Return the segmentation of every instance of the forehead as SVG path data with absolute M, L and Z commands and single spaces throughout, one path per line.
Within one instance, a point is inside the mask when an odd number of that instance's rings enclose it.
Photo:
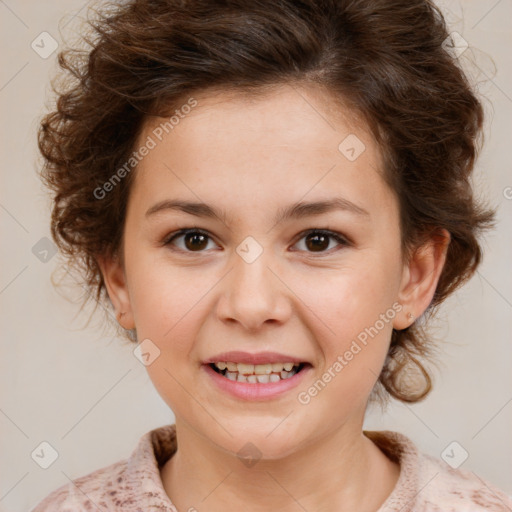
M 167 117 L 151 118 L 146 121 L 138 141 L 139 147 L 151 138 L 153 147 L 137 166 L 135 187 L 140 199 L 162 200 L 178 196 L 196 200 L 200 197 L 209 196 L 241 207 L 249 201 L 267 201 L 267 204 L 297 201 L 307 195 L 311 201 L 332 192 L 343 192 L 353 196 L 355 203 L 364 196 L 372 202 L 389 192 L 382 176 L 381 155 L 375 143 L 360 117 L 338 102 L 322 89 L 284 85 L 256 95 L 219 91 L 208 91 L 183 99 L 183 105 L 194 105 L 190 108 L 179 107 Z
M 174 107 L 174 113 L 178 115 L 147 119 L 144 128 L 144 133 L 155 132 L 158 139 L 172 135 L 184 142 L 201 146 L 234 143 L 262 143 L 271 146 L 287 144 L 294 145 L 297 151 L 305 148 L 300 142 L 308 141 L 307 148 L 328 150 L 337 154 L 340 136 L 351 133 L 369 139 L 369 133 L 361 115 L 321 86 L 281 84 L 254 91 L 230 91 L 214 88 L 198 92 L 188 97 L 184 96 Z M 194 107 L 188 107 L 193 101 Z M 246 150 L 251 144 L 245 144 Z M 168 126 L 171 119 L 173 126 Z

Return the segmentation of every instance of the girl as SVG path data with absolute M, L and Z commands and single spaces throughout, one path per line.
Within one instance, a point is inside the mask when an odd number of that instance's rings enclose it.
M 469 183 L 482 123 L 482 108 L 457 63 L 442 15 L 429 0 L 304 0 L 300 1 L 234 0 L 131 0 L 108 8 L 92 25 L 95 31 L 91 52 L 61 54 L 60 63 L 76 80 L 60 92 L 56 108 L 42 122 L 38 141 L 46 162 L 42 177 L 55 194 L 51 230 L 62 251 L 82 270 L 85 283 L 113 310 L 155 386 L 176 417 L 175 423 L 147 432 L 129 458 L 96 471 L 52 492 L 33 512 L 79 510 L 160 511 L 297 510 L 335 512 L 511 510 L 512 498 L 472 473 L 418 452 L 413 442 L 401 433 L 362 431 L 366 408 L 389 397 L 412 403 L 427 397 L 432 384 L 424 363 L 433 344 L 424 330 L 427 316 L 476 270 L 482 256 L 477 233 L 492 224 L 493 212 L 476 203 Z

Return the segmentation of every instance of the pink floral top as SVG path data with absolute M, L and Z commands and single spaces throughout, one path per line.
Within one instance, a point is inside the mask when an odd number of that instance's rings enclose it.
M 30 512 L 78 512 L 93 511 L 146 512 L 178 512 L 163 489 L 159 470 L 176 451 L 175 425 L 166 425 L 144 434 L 130 457 L 81 477 L 54 490 Z M 414 443 L 407 437 L 397 432 L 385 431 L 364 431 L 365 435 L 371 439 L 387 456 L 400 464 L 401 472 L 394 490 L 377 512 L 437 512 L 468 512 L 489 511 L 512 512 L 512 497 L 506 494 L 468 470 L 454 469 L 442 460 L 419 452 Z

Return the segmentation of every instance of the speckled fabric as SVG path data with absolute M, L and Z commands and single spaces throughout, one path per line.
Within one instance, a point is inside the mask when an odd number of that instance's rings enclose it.
M 163 489 L 159 470 L 176 451 L 175 425 L 166 425 L 144 434 L 130 457 L 81 477 L 55 490 L 34 508 L 30 512 L 81 512 L 90 511 L 153 512 L 157 511 L 178 512 Z M 512 512 L 512 498 L 470 471 L 461 469 L 454 470 L 442 460 L 419 452 L 414 443 L 402 434 L 389 431 L 364 431 L 366 435 L 390 458 L 399 463 L 401 470 L 399 479 L 392 493 L 377 512 L 476 512 L 481 511 Z

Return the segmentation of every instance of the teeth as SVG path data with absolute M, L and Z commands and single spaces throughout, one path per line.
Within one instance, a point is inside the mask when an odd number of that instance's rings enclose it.
M 251 364 L 228 362 L 218 362 L 213 365 L 227 378 L 232 381 L 253 383 L 262 383 L 277 382 L 291 377 L 296 374 L 299 366 L 297 363 L 271 363 L 255 365 Z
M 238 363 L 237 365 L 238 373 L 241 374 L 253 374 L 256 367 L 252 364 L 246 364 Z
M 254 373 L 257 375 L 263 375 L 272 373 L 273 368 L 272 364 L 261 364 L 259 365 L 255 365 L 254 368 Z
M 218 362 L 213 364 L 215 364 L 216 368 L 222 371 L 226 369 L 229 372 L 237 372 L 244 375 L 252 375 L 250 374 L 262 375 L 274 373 L 278 374 L 284 370 L 285 371 L 290 372 L 294 366 L 298 366 L 298 364 L 292 362 L 282 363 L 278 363 L 256 364 L 258 365 L 230 362 Z

